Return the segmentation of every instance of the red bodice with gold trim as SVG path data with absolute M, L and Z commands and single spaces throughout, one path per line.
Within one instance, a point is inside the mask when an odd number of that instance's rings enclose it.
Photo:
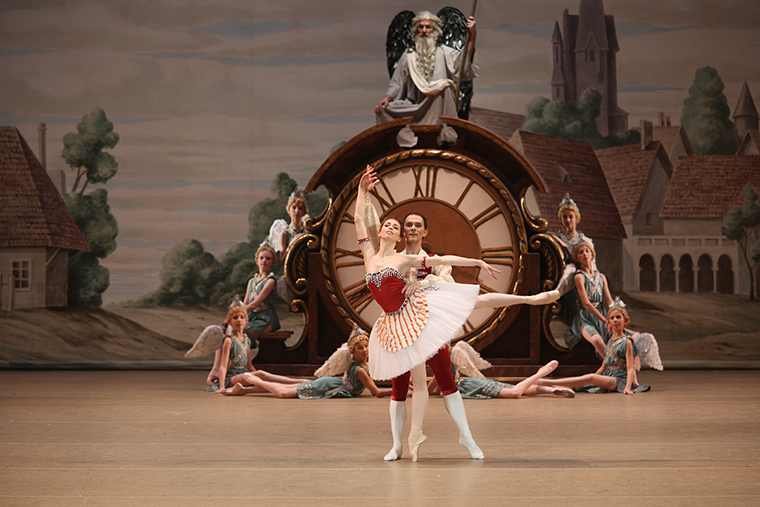
M 395 268 L 387 267 L 375 273 L 367 273 L 365 277 L 368 287 L 374 298 L 386 314 L 395 312 L 402 308 L 406 299 L 403 292 L 405 281 L 401 274 Z

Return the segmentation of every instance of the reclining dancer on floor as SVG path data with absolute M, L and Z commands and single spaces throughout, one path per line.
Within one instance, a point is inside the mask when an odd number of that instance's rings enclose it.
M 359 245 L 363 255 L 368 288 L 383 311 L 373 327 L 369 343 L 371 360 L 369 364 L 371 377 L 377 380 L 394 379 L 394 383 L 403 382 L 406 374 L 432 357 L 458 333 L 470 313 L 477 308 L 497 308 L 520 304 L 547 304 L 560 297 L 557 291 L 528 296 L 494 293 L 479 295 L 479 286 L 454 283 L 442 283 L 429 287 L 405 291 L 410 270 L 445 265 L 478 267 L 494 277 L 499 271 L 481 260 L 449 255 L 433 256 L 401 255 L 393 249 L 401 238 L 402 224 L 400 219 L 385 218 L 376 237 L 379 246 L 374 247 L 365 224 L 364 207 L 371 206 L 368 193 L 380 182 L 373 168 L 368 166 L 360 180 L 354 217 Z M 461 444 L 469 450 L 472 459 L 483 459 L 483 453 L 474 440 L 468 426 L 464 404 L 451 375 L 449 358 L 448 354 L 439 354 L 440 360 L 429 363 L 441 387 L 446 407 L 459 429 Z M 404 417 L 403 404 L 392 396 L 390 411 L 393 447 L 384 459 L 388 462 L 402 457 L 401 433 Z M 415 453 L 419 444 L 427 439 L 420 429 L 412 448 Z M 393 392 L 400 392 L 397 385 Z
M 451 363 L 451 371 L 458 389 L 464 399 L 518 398 L 524 396 L 533 396 L 547 394 L 568 398 L 575 398 L 575 393 L 572 389 L 564 387 L 550 387 L 536 385 L 539 380 L 553 372 L 560 363 L 554 359 L 541 368 L 534 374 L 515 385 L 509 384 L 486 378 L 480 371 L 491 367 L 490 363 L 482 358 L 478 352 L 468 343 L 460 340 L 455 346 L 450 347 Z M 440 394 L 440 389 L 434 377 L 428 384 L 428 394 Z
M 318 378 L 314 380 L 300 379 L 274 374 L 261 370 L 257 370 L 245 376 L 243 381 L 221 391 L 221 395 L 236 396 L 267 391 L 282 398 L 319 399 L 357 397 L 361 395 L 366 388 L 377 398 L 391 395 L 391 389 L 378 387 L 368 373 L 368 334 L 357 327 L 353 331 L 349 338 L 315 373 Z M 332 376 L 343 372 L 342 379 Z

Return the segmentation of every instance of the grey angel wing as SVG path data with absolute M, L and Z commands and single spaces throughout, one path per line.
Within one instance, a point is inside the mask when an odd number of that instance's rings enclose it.
M 464 341 L 460 341 L 452 348 L 451 355 L 451 360 L 457 370 L 463 374 L 471 377 L 484 378 L 484 375 L 479 371 L 492 367 L 490 363 L 481 357 L 479 353 L 468 343 Z
M 224 331 L 221 325 L 212 325 L 205 328 L 193 345 L 185 354 L 185 358 L 198 358 L 205 357 L 221 347 L 224 339 Z
M 463 50 L 468 32 L 467 23 L 467 19 L 461 11 L 453 7 L 444 7 L 436 14 L 442 20 L 442 35 L 439 39 L 439 42 L 457 50 Z M 468 120 L 470 111 L 470 106 L 473 94 L 473 82 L 470 80 L 460 82 L 459 99 L 460 107 L 458 113 L 459 118 Z
M 633 338 L 638 350 L 637 355 L 640 360 L 640 365 L 650 367 L 656 370 L 663 371 L 663 366 L 660 356 L 658 344 L 654 336 L 650 333 L 634 333 Z
M 343 343 L 338 349 L 336 349 L 320 368 L 315 371 L 315 376 L 320 377 L 331 376 L 346 372 L 351 365 L 352 359 L 347 343 Z
M 411 22 L 415 15 L 412 11 L 406 10 L 397 14 L 389 25 L 386 40 L 386 44 L 387 66 L 390 78 L 392 77 L 398 61 L 403 53 L 409 48 L 413 48 L 414 44 L 413 37 L 411 33 Z

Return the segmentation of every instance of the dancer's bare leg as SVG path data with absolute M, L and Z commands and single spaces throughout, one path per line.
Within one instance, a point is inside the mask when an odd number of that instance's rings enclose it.
M 544 366 L 540 368 L 535 374 L 523 380 L 510 389 L 503 389 L 499 392 L 498 397 L 509 398 L 517 398 L 523 395 L 535 382 L 549 374 L 555 370 L 559 364 L 557 360 L 552 360 Z
M 544 292 L 534 295 L 526 296 L 510 294 L 492 293 L 479 295 L 476 299 L 475 309 L 482 308 L 498 308 L 511 306 L 520 304 L 537 305 L 544 305 L 556 301 L 560 296 L 559 290 L 551 290 L 553 291 Z
M 427 379 L 425 362 L 414 367 L 411 371 L 411 380 L 414 387 L 414 392 L 412 398 L 411 429 L 409 434 L 408 441 L 412 461 L 417 462 L 419 447 L 427 438 L 422 431 L 422 426 L 425 413 L 428 405 L 429 397 L 427 389 Z M 448 354 L 447 349 L 443 352 Z
M 590 334 L 586 329 L 582 327 L 581 329 L 581 333 L 584 339 L 591 343 L 600 357 L 604 358 L 605 354 L 605 350 L 606 346 L 603 340 L 599 334 L 590 335 Z
M 246 387 L 239 383 L 235 383 L 232 387 L 223 389 L 215 392 L 217 394 L 221 394 L 227 396 L 242 396 L 247 394 L 251 394 L 257 392 L 262 392 L 263 388 L 259 388 L 256 392 L 255 387 Z
M 302 383 L 305 379 L 296 379 L 289 377 L 270 373 L 263 370 L 258 370 L 249 374 L 252 375 L 260 379 L 265 381 L 274 382 L 287 385 L 294 384 L 298 384 Z
M 534 384 L 527 389 L 523 395 L 524 396 L 534 396 L 546 394 L 568 398 L 575 398 L 575 392 L 571 388 L 561 387 L 538 386 Z M 503 393 L 506 390 L 502 390 Z M 500 397 L 502 397 L 500 392 Z
M 561 387 L 581 387 L 587 385 L 592 384 L 603 389 L 613 391 L 617 390 L 617 382 L 615 378 L 607 376 L 595 374 L 588 374 L 577 377 L 573 377 L 558 379 L 541 379 L 538 386 Z
M 294 398 L 298 396 L 298 384 L 291 384 L 287 385 L 275 382 L 271 382 L 253 377 L 254 385 L 259 386 L 281 398 Z

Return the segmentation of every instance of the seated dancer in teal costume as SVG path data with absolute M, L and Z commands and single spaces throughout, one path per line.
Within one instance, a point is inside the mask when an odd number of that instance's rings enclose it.
M 308 208 L 303 194 L 300 190 L 296 189 L 290 196 L 286 206 L 286 210 L 290 218 L 290 222 L 280 233 L 278 250 L 280 263 L 284 265 L 287 252 L 292 242 L 306 231 L 303 223 L 303 219 L 308 216 Z
M 274 250 L 270 246 L 262 245 L 257 251 L 255 257 L 259 273 L 248 281 L 245 297 L 243 303 L 248 312 L 248 322 L 244 330 L 251 343 L 251 359 L 258 354 L 258 338 L 263 332 L 275 331 L 280 328 L 280 323 L 276 312 L 273 307 L 275 296 L 275 278 L 271 272 L 276 258 Z M 189 358 L 203 357 L 215 351 L 214 364 L 207 377 L 207 385 L 211 386 L 219 377 L 221 357 L 220 350 L 223 336 L 228 324 L 226 320 L 219 326 L 210 326 L 205 329 L 185 356 Z
M 558 217 L 564 230 L 553 235 L 563 248 L 565 270 L 557 287 L 562 295 L 559 302 L 561 309 L 558 319 L 570 326 L 580 306 L 580 302 L 573 281 L 573 275 L 576 271 L 573 258 L 573 249 L 579 242 L 585 242 L 594 248 L 593 240 L 577 230 L 577 225 L 581 220 L 581 214 L 578 207 L 568 192 L 559 204 Z M 581 339 L 569 330 L 565 334 L 565 344 L 572 349 Z
M 548 394 L 572 399 L 576 394 L 571 388 L 539 386 L 535 383 L 556 369 L 559 363 L 554 359 L 541 368 L 533 375 L 514 385 L 496 381 L 484 377 L 480 370 L 489 368 L 493 366 L 487 361 L 465 341 L 460 341 L 454 347 L 450 347 L 452 374 L 462 398 L 469 399 L 513 398 Z M 434 377 L 428 384 L 428 394 L 440 394 L 440 389 Z
M 612 302 L 606 277 L 596 269 L 594 263 L 595 253 L 591 245 L 585 242 L 579 242 L 574 248 L 573 255 L 577 268 L 574 278 L 575 288 L 581 305 L 576 312 L 570 330 L 576 337 L 585 339 L 593 345 L 600 357 L 604 357 L 605 345 L 609 337 L 609 332 L 607 328 L 607 320 L 603 314 Z
M 262 370 L 258 370 L 245 376 L 244 381 L 236 384 L 231 388 L 223 390 L 221 394 L 232 396 L 238 396 L 265 390 L 282 398 L 319 399 L 342 397 L 359 397 L 366 388 L 377 398 L 391 395 L 391 388 L 378 388 L 368 373 L 368 358 L 369 354 L 367 333 L 356 327 L 347 341 L 314 373 L 318 378 L 314 380 L 298 379 L 272 374 Z M 331 376 L 339 373 L 344 373 L 342 378 Z
M 214 380 L 206 390 L 218 392 L 227 385 L 234 385 L 240 382 L 244 382 L 244 374 L 255 371 L 251 361 L 250 352 L 250 340 L 244 333 L 244 329 L 248 322 L 248 317 L 245 306 L 237 299 L 228 311 L 226 322 L 228 322 L 231 329 L 230 333 L 224 337 L 220 352 L 219 378 L 225 379 L 223 387 L 219 385 L 219 380 Z
M 542 379 L 538 381 L 539 386 L 580 388 L 591 384 L 598 387 L 604 392 L 615 391 L 630 395 L 635 393 L 648 391 L 651 387 L 637 384 L 636 377 L 635 358 L 637 354 L 637 346 L 632 336 L 626 332 L 626 327 L 630 322 L 625 306 L 618 298 L 610 307 L 607 317 L 612 333 L 606 346 L 603 363 L 595 373 L 581 376 L 559 379 Z
M 572 253 L 575 246 L 581 242 L 586 242 L 593 248 L 593 241 L 581 232 L 577 230 L 577 225 L 581 220 L 581 215 L 578 207 L 568 192 L 559 205 L 558 216 L 565 230 L 554 235 L 565 249 L 565 258 L 567 263 L 572 262 Z

